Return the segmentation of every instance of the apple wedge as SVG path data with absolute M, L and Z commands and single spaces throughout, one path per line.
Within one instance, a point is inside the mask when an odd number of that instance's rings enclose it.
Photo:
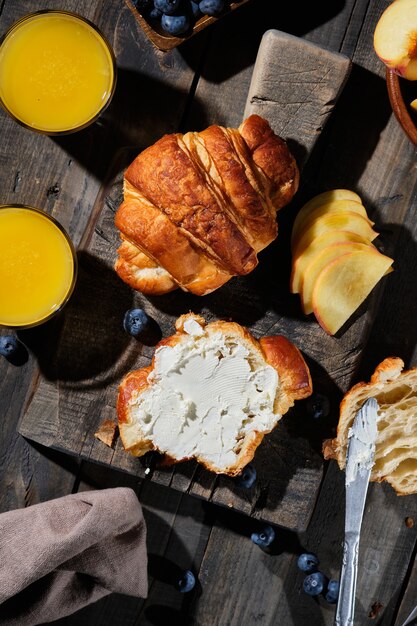
M 370 247 L 374 250 L 377 250 L 372 244 L 362 243 L 349 242 L 342 244 L 337 243 L 326 247 L 319 252 L 307 266 L 302 276 L 300 290 L 300 295 L 303 311 L 306 315 L 313 312 L 313 306 L 312 299 L 315 283 L 321 271 L 335 259 L 356 250 L 363 250 Z
M 342 199 L 340 200 L 334 200 L 321 205 L 306 213 L 302 220 L 297 223 L 297 219 L 293 226 L 291 242 L 292 247 L 296 246 L 297 241 L 302 235 L 304 231 L 308 229 L 312 222 L 324 215 L 332 213 L 351 212 L 357 213 L 369 221 L 372 226 L 374 224 L 369 219 L 365 208 L 361 203 L 347 199 Z
M 369 247 L 366 249 L 353 251 L 331 261 L 320 273 L 315 282 L 312 299 L 314 313 L 319 323 L 328 334 L 333 335 L 338 331 L 365 299 L 374 287 L 391 266 L 394 260 Z
M 315 238 L 307 248 L 297 257 L 293 257 L 292 269 L 290 281 L 290 289 L 291 293 L 297 293 L 300 291 L 301 281 L 306 269 L 309 264 L 315 257 L 319 253 L 326 247 L 333 244 L 342 244 L 350 242 L 369 244 L 368 240 L 355 233 L 341 230 L 330 230 Z
M 343 230 L 353 232 L 359 235 L 369 242 L 373 241 L 379 234 L 373 229 L 368 220 L 357 213 L 346 211 L 348 212 L 331 213 L 323 216 L 315 220 L 310 226 L 301 236 L 294 247 L 293 254 L 296 259 L 311 243 L 315 238 L 328 231 L 335 230 Z
M 417 0 L 397 0 L 389 5 L 381 16 L 374 31 L 374 48 L 376 53 L 385 65 L 404 78 L 411 80 L 417 80 Z
M 292 240 L 301 225 L 310 214 L 313 211 L 322 205 L 341 200 L 349 200 L 361 204 L 362 202 L 360 196 L 354 192 L 346 189 L 334 189 L 322 193 L 315 196 L 306 203 L 303 206 L 300 210 L 295 219 L 292 231 Z

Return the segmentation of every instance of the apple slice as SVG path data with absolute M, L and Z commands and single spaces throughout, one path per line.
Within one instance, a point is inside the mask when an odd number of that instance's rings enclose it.
M 375 224 L 369 220 L 365 207 L 361 203 L 347 199 L 342 199 L 340 200 L 334 200 L 316 207 L 307 213 L 305 215 L 303 219 L 295 223 L 293 227 L 291 242 L 293 248 L 296 244 L 297 240 L 301 237 L 303 233 L 311 224 L 315 220 L 326 214 L 340 212 L 346 212 L 348 211 L 357 213 L 369 221 L 371 225 Z
M 351 211 L 347 212 L 330 213 L 315 220 L 310 226 L 301 236 L 298 240 L 294 249 L 293 254 L 296 259 L 311 243 L 317 237 L 325 232 L 333 230 L 343 230 L 353 232 L 359 235 L 369 242 L 373 241 L 378 235 L 372 228 L 368 220 L 360 215 Z
M 301 280 L 300 295 L 303 310 L 305 314 L 309 314 L 313 312 L 313 304 L 312 299 L 315 283 L 320 273 L 330 262 L 339 257 L 347 254 L 356 250 L 363 250 L 370 247 L 374 250 L 377 250 L 372 244 L 348 242 L 343 244 L 336 243 L 326 247 L 319 252 L 307 266 Z
M 396 73 L 409 80 L 417 80 L 417 0 L 397 0 L 389 5 L 381 16 L 374 31 L 374 49 L 381 60 Z
M 295 219 L 292 232 L 292 240 L 300 225 L 307 217 L 311 212 L 324 204 L 327 204 L 331 202 L 342 200 L 350 200 L 355 202 L 362 203 L 360 196 L 354 192 L 346 189 L 333 189 L 335 190 L 330 190 L 317 195 L 312 198 L 306 203 L 303 206 L 300 210 Z
M 365 299 L 374 287 L 391 266 L 394 260 L 369 247 L 363 250 L 356 250 L 333 260 L 322 270 L 316 280 L 312 297 L 314 313 L 319 323 L 328 334 L 333 335 L 338 331 Z
M 351 242 L 369 244 L 368 240 L 355 233 L 341 230 L 330 230 L 315 238 L 307 248 L 297 257 L 293 257 L 292 271 L 290 281 L 290 289 L 292 293 L 298 293 L 300 289 L 302 277 L 308 265 L 321 250 L 331 244 L 341 244 Z

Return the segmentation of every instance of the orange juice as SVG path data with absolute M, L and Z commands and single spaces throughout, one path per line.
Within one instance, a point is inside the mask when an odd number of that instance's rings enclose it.
M 45 11 L 26 16 L 13 25 L 6 35 L 0 47 L 0 100 L 7 112 L 24 125 L 32 129 L 51 134 L 74 131 L 92 122 L 110 101 L 115 85 L 115 65 L 113 52 L 104 38 L 93 25 L 83 18 L 70 13 L 55 11 Z
M 74 286 L 76 270 L 75 255 L 72 245 L 68 237 L 57 222 L 46 214 L 30 207 L 18 206 L 0 206 L 0 326 L 17 327 L 33 326 L 46 320 L 64 304 L 69 297 Z

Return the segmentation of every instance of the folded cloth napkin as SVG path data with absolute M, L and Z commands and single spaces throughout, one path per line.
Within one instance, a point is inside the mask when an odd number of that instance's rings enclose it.
M 133 490 L 126 488 L 116 488 L 97 491 L 82 492 L 26 508 L 0 514 L 0 623 L 9 626 L 30 626 L 51 621 L 70 614 L 112 592 L 141 597 L 147 596 L 147 572 L 146 529 L 141 507 Z

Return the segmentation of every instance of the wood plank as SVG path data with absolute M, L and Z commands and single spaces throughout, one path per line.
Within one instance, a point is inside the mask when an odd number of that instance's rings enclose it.
M 147 600 L 113 594 L 58 622 L 62 626 L 69 626 L 84 623 L 111 626 L 117 623 L 127 626 L 139 623 L 145 625 L 155 624 L 155 620 L 169 619 L 174 623 L 186 623 L 189 605 L 195 593 L 183 595 L 173 586 L 173 579 L 185 569 L 192 569 L 197 575 L 211 527 L 206 520 L 207 515 L 205 505 L 199 500 L 170 489 L 139 480 L 133 476 L 91 463 L 83 462 L 80 477 L 79 491 L 120 486 L 130 487 L 136 492 L 142 505 L 147 526 L 147 541 L 149 564 L 149 594 Z
M 275 132 L 286 139 L 294 154 L 300 167 L 304 165 L 329 117 L 349 75 L 351 63 L 348 58 L 283 32 L 269 29 L 263 36 L 254 69 L 244 112 L 244 118 L 254 113 L 265 117 L 269 121 Z M 302 108 L 302 115 L 298 114 Z
M 93 459 L 144 476 L 144 464 L 124 454 L 119 442 L 113 451 L 103 450 L 103 445 L 92 438 L 104 416 L 108 418 L 115 403 L 118 382 L 126 371 L 149 364 L 153 351 L 153 346 L 143 346 L 123 332 L 121 324 L 125 310 L 135 305 L 144 308 L 159 323 L 163 337 L 173 333 L 174 319 L 185 310 L 199 311 L 209 319 L 216 317 L 231 317 L 253 328 L 257 336 L 274 332 L 291 333 L 285 321 L 269 307 L 270 277 L 261 269 L 248 278 L 235 279 L 222 289 L 202 299 L 178 291 L 160 298 L 146 298 L 140 294 L 133 294 L 118 278 L 112 268 L 119 238 L 113 223 L 115 209 L 120 203 L 122 195 L 122 170 L 132 158 L 132 151 L 128 148 L 118 152 L 113 165 L 115 172 L 99 194 L 93 210 L 93 216 L 82 242 L 83 249 L 79 256 L 79 276 L 75 293 L 63 316 L 58 348 L 49 365 L 47 376 L 42 380 L 28 411 L 20 425 L 20 433 L 41 442 L 47 435 L 47 421 L 55 418 L 44 411 L 45 387 L 53 385 L 58 389 L 56 423 L 53 439 L 47 438 L 48 444 L 88 459 Z M 305 430 L 297 434 L 297 452 L 292 451 L 295 412 L 265 442 L 255 460 L 259 478 L 257 486 L 249 491 L 240 489 L 233 479 L 213 476 L 190 466 L 153 470 L 151 479 L 245 512 L 293 528 L 305 528 L 307 523 L 322 476 L 322 467 L 317 451 L 313 448 Z M 343 57 L 330 53 L 298 39 L 272 33 L 265 39 L 260 51 L 261 65 L 280 53 L 297 58 L 298 63 L 304 63 L 303 48 L 308 57 L 315 56 L 318 69 L 311 80 L 317 85 L 322 85 L 324 73 L 331 74 L 323 97 L 336 101 L 349 69 L 349 62 Z M 326 116 L 320 99 L 319 106 L 308 109 L 287 107 L 283 109 L 282 122 L 299 119 L 297 141 L 310 151 L 318 134 L 305 141 L 309 131 L 303 122 L 307 117 L 310 122 L 324 124 L 333 105 L 326 104 Z M 270 83 L 272 95 L 279 89 L 283 99 L 290 99 L 293 91 L 286 79 L 279 85 Z M 299 325 L 293 334 L 296 341 L 301 331 Z M 246 302 L 246 312 L 242 311 L 239 302 Z M 312 87 L 308 82 L 307 95 Z M 262 311 L 265 302 L 266 316 Z

